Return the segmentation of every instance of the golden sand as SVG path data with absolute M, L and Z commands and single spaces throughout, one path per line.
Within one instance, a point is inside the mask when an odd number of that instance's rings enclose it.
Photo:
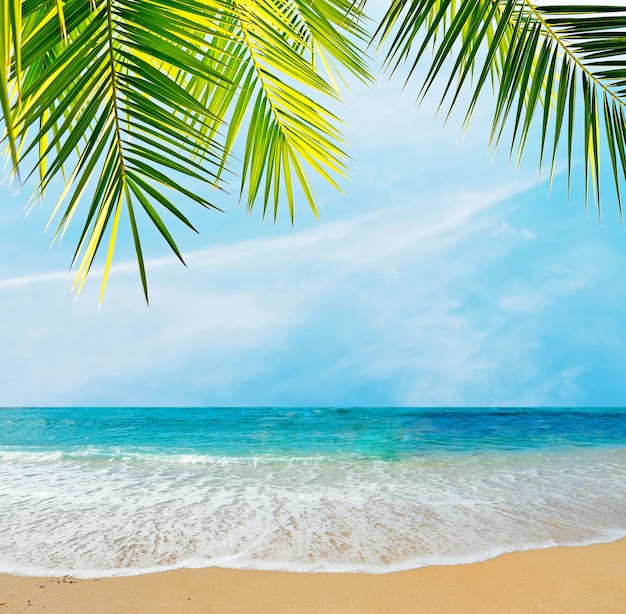
M 465 565 L 430 567 L 410 571 L 379 575 L 361 574 L 309 574 L 219 569 L 182 570 L 130 577 L 84 580 L 69 578 L 40 578 L 0 575 L 0 613 L 45 611 L 50 614 L 203 613 L 304 613 L 308 614 L 357 613 L 501 613 L 626 613 L 626 539 L 611 543 L 580 547 L 561 547 L 507 554 L 484 562 Z

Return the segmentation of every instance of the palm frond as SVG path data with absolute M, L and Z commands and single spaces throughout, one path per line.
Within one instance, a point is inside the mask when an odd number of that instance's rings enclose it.
M 90 270 L 96 254 L 108 230 L 108 246 L 102 290 L 106 284 L 122 210 L 126 208 L 133 231 L 146 300 L 148 296 L 142 257 L 133 208 L 141 208 L 182 261 L 180 252 L 157 211 L 160 206 L 193 229 L 192 225 L 165 193 L 166 189 L 183 194 L 205 207 L 213 206 L 208 200 L 184 188 L 175 175 L 191 177 L 213 185 L 216 164 L 221 152 L 215 142 L 206 142 L 202 134 L 185 119 L 202 108 L 197 101 L 159 67 L 156 62 L 220 83 L 224 80 L 196 58 L 203 50 L 188 37 L 185 41 L 170 40 L 145 26 L 144 1 L 100 0 L 93 6 L 81 0 L 64 3 L 63 22 L 48 17 L 53 10 L 45 3 L 32 3 L 29 16 L 40 24 L 25 38 L 22 50 L 24 69 L 21 103 L 17 105 L 15 119 L 22 139 L 20 150 L 23 160 L 36 152 L 40 178 L 38 193 L 42 194 L 54 178 L 65 169 L 69 169 L 65 188 L 52 215 L 61 215 L 54 239 L 63 234 L 77 213 L 81 200 L 90 187 L 93 191 L 73 260 L 78 266 L 75 287 L 80 291 Z M 186 2 L 186 9 L 209 24 L 204 4 Z M 180 22 L 175 12 L 167 12 L 165 6 L 150 1 L 150 9 L 161 8 L 161 17 L 173 24 Z M 214 158 L 213 166 L 189 161 L 189 155 L 198 152 L 206 159 Z
M 347 69 L 367 79 L 367 69 L 358 51 L 358 39 L 366 39 L 361 28 L 349 20 L 350 5 L 341 0 L 325 0 L 314 7 L 292 0 L 26 0 L 1 0 L 5 32 L 0 50 L 3 70 L 2 117 L 14 167 L 36 160 L 28 175 L 39 174 L 36 196 L 41 196 L 57 176 L 64 174 L 66 186 L 51 216 L 58 220 L 54 240 L 61 238 L 78 217 L 82 226 L 72 264 L 77 266 L 75 288 L 80 292 L 99 250 L 106 249 L 102 293 L 106 284 L 123 212 L 131 230 L 146 300 L 148 296 L 139 215 L 154 226 L 176 255 L 183 261 L 164 214 L 195 230 L 179 206 L 181 197 L 204 207 L 215 208 L 205 195 L 187 186 L 190 179 L 209 188 L 222 186 L 221 175 L 231 155 L 236 135 L 247 116 L 249 123 L 242 177 L 248 189 L 248 207 L 252 207 L 264 176 L 263 204 L 266 208 L 272 186 L 275 213 L 284 192 L 293 219 L 293 182 L 299 182 L 312 208 L 316 210 L 308 175 L 310 169 L 334 183 L 333 173 L 345 170 L 337 121 L 316 99 L 339 96 L 327 78 L 327 55 L 338 60 Z M 21 10 L 19 16 L 6 17 L 14 5 Z
M 478 99 L 486 83 L 493 82 L 496 95 L 495 109 L 491 139 L 495 147 L 500 141 L 506 126 L 512 126 L 511 153 L 519 164 L 526 145 L 531 125 L 539 124 L 541 131 L 539 161 L 541 166 L 546 149 L 552 149 L 550 178 L 552 182 L 559 143 L 565 138 L 567 145 L 568 184 L 571 178 L 575 141 L 583 152 L 586 200 L 592 192 L 600 213 L 600 151 L 608 151 L 621 216 L 621 183 L 626 177 L 626 69 L 623 62 L 626 49 L 626 9 L 617 5 L 536 3 L 529 0 L 394 0 L 376 32 L 382 44 L 387 44 L 386 65 L 392 72 L 405 64 L 409 65 L 409 80 L 413 78 L 415 69 L 428 50 L 432 49 L 433 59 L 419 93 L 420 99 L 432 88 L 438 76 L 449 71 L 440 104 L 447 102 L 451 111 L 458 103 L 461 92 L 468 87 L 470 91 L 464 126 L 468 125 Z M 583 130 L 575 132 L 580 123 Z
M 271 203 L 275 219 L 282 196 L 286 197 L 292 222 L 294 215 L 293 176 L 299 184 L 312 210 L 316 212 L 315 198 L 308 178 L 307 167 L 338 188 L 335 177 L 347 172 L 339 127 L 340 121 L 319 102 L 320 96 L 339 98 L 333 60 L 363 81 L 370 81 L 368 68 L 359 45 L 368 39 L 367 33 L 359 24 L 360 15 L 347 0 L 323 0 L 313 3 L 301 0 L 234 0 L 232 13 L 224 17 L 223 26 L 232 33 L 228 38 L 218 37 L 211 43 L 223 53 L 204 58 L 213 65 L 226 67 L 230 79 L 242 85 L 240 91 L 220 89 L 193 79 L 189 86 L 194 95 L 217 117 L 226 120 L 225 149 L 220 170 L 221 174 L 241 130 L 246 127 L 241 187 L 249 212 L 257 200 L 262 200 L 264 216 Z M 206 136 L 215 138 L 223 124 L 215 121 Z

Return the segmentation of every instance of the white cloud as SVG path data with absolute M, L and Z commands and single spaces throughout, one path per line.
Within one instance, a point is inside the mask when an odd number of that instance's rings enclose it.
M 58 282 L 62 282 L 66 284 L 72 280 L 72 276 L 66 272 L 55 271 L 49 273 L 35 274 L 12 277 L 0 279 L 0 291 L 20 288 L 26 286 L 44 284 Z
M 527 179 L 516 178 L 508 184 L 488 188 L 481 191 L 468 189 L 426 195 L 420 200 L 362 215 L 346 220 L 324 224 L 282 237 L 271 239 L 256 239 L 208 248 L 186 254 L 185 259 L 190 269 L 219 272 L 225 268 L 243 264 L 253 266 L 286 259 L 293 264 L 293 258 L 310 258 L 311 252 L 315 251 L 315 262 L 341 263 L 345 268 L 365 268 L 369 270 L 378 263 L 384 263 L 410 249 L 433 248 L 432 240 L 439 242 L 441 248 L 458 238 L 457 233 L 465 233 L 464 226 L 472 217 L 535 185 Z M 66 286 L 74 277 L 66 271 L 54 271 L 47 273 L 25 275 L 0 279 L 0 291 L 41 284 L 60 283 Z M 180 263 L 173 255 L 146 260 L 146 267 L 151 275 L 162 269 L 176 269 L 180 275 Z M 113 265 L 110 272 L 112 286 L 120 275 L 136 275 L 137 266 L 134 260 Z M 94 267 L 91 274 L 92 280 L 102 275 L 102 268 Z
M 278 238 L 241 240 L 185 253 L 187 270 L 173 257 L 152 258 L 147 262 L 152 308 L 144 307 L 135 262 L 115 264 L 101 313 L 96 310 L 100 271 L 96 270 L 76 304 L 69 293 L 72 275 L 64 271 L 30 273 L 24 266 L 0 280 L 0 404 L 117 403 L 133 404 L 238 403 L 359 403 L 457 404 L 543 398 L 557 390 L 553 372 L 540 381 L 541 364 L 533 364 L 542 346 L 542 313 L 562 297 L 576 296 L 591 273 L 585 270 L 577 277 L 583 285 L 567 287 L 572 267 L 541 269 L 531 281 L 523 278 L 523 261 L 517 258 L 499 279 L 487 276 L 503 260 L 531 243 L 540 251 L 543 241 L 535 225 L 510 221 L 511 203 L 537 182 L 506 167 L 505 152 L 495 156 L 505 164 L 489 164 L 485 143 L 490 119 L 479 109 L 468 139 L 458 146 L 458 122 L 443 128 L 443 118 L 433 119 L 435 97 L 430 97 L 419 111 L 414 109 L 411 91 L 399 96 L 400 80 L 371 92 L 357 91 L 341 114 L 352 127 L 355 172 L 344 201 L 323 197 L 329 213 L 320 225 L 290 232 Z M 572 382 L 585 371 L 560 365 L 557 370 Z M 18 240 L 4 262 L 29 249 Z M 380 384 L 376 399 L 358 391 Z M 520 396 L 525 385 L 539 396 Z M 4 250 L 13 235 L 5 230 Z
M 147 262 L 153 302 L 149 310 L 142 305 L 134 262 L 117 264 L 111 272 L 110 286 L 101 314 L 95 314 L 97 283 L 92 283 L 75 305 L 70 303 L 68 273 L 30 275 L 0 280 L 0 292 L 4 297 L 0 312 L 5 324 L 0 330 L 0 343 L 7 349 L 0 365 L 8 376 L 0 386 L 0 403 L 84 402 L 117 381 L 126 382 L 117 395 L 110 389 L 104 397 L 123 402 L 131 381 L 157 380 L 150 385 L 158 389 L 158 379 L 195 362 L 203 365 L 203 384 L 226 395 L 247 379 L 272 368 L 272 357 L 289 346 L 292 334 L 309 326 L 332 329 L 332 324 L 316 321 L 319 310 L 332 310 L 333 300 L 348 288 L 357 298 L 375 307 L 368 317 L 371 322 L 388 315 L 375 306 L 379 296 L 371 295 L 390 283 L 396 293 L 406 266 L 423 266 L 426 277 L 429 259 L 443 259 L 457 245 L 494 224 L 480 216 L 527 186 L 519 180 L 516 184 L 488 189 L 482 193 L 467 191 L 430 196 L 424 200 L 296 232 L 292 235 L 270 240 L 257 239 L 188 253 L 188 270 L 169 257 Z M 134 390 L 139 402 L 159 403 L 159 394 Z M 22 312 L 25 318 L 7 326 L 12 314 Z

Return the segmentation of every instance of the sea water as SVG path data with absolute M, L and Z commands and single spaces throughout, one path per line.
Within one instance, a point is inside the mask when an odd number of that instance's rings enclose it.
M 221 567 L 307 571 L 387 572 L 429 565 L 477 561 L 508 551 L 613 540 L 626 535 L 626 410 L 605 409 L 223 408 L 20 408 L 0 410 L 0 572 L 95 577 L 138 573 L 183 567 Z

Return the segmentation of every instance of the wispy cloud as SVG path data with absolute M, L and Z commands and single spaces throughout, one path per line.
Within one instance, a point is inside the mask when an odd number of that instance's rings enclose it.
M 556 181 L 550 209 L 546 210 L 547 187 L 531 191 L 536 184 L 536 169 L 516 175 L 504 162 L 488 163 L 485 139 L 471 136 L 487 134 L 489 120 L 478 113 L 469 138 L 457 147 L 457 130 L 433 119 L 432 102 L 416 112 L 410 92 L 399 98 L 399 83 L 352 99 L 347 107 L 353 140 L 354 174 L 344 200 L 321 189 L 329 213 L 315 226 L 257 231 L 257 238 L 230 240 L 212 226 L 216 244 L 207 249 L 183 249 L 188 268 L 168 256 L 147 259 L 152 307 L 143 304 L 136 263 L 131 259 L 114 264 L 102 311 L 96 311 L 100 271 L 96 269 L 76 303 L 70 293 L 72 274 L 62 270 L 45 273 L 22 260 L 26 243 L 4 227 L 3 253 L 0 296 L 0 404 L 469 404 L 586 402 L 585 389 L 598 403 L 620 389 L 619 365 L 626 357 L 618 332 L 623 298 L 618 282 L 626 259 L 616 241 L 599 249 L 588 233 L 562 223 L 554 212 L 563 190 Z M 601 373 L 593 364 L 607 364 Z
M 281 238 L 243 241 L 189 253 L 187 270 L 169 257 L 148 261 L 153 299 L 150 310 L 141 305 L 134 262 L 115 265 L 103 311 L 95 318 L 95 298 L 87 293 L 68 311 L 67 306 L 68 273 L 62 272 L 0 280 L 0 290 L 9 298 L 0 309 L 31 311 L 17 326 L 0 328 L 0 344 L 9 348 L 0 365 L 9 377 L 0 388 L 4 402 L 133 402 L 145 403 L 237 401 L 248 384 L 259 398 L 258 385 L 265 375 L 275 381 L 280 371 L 290 372 L 285 362 L 302 363 L 297 338 L 306 330 L 314 331 L 334 349 L 328 370 L 340 375 L 350 368 L 355 379 L 371 376 L 370 370 L 379 363 L 378 377 L 394 379 L 393 371 L 408 368 L 393 362 L 424 342 L 417 331 L 445 327 L 467 340 L 462 316 L 452 316 L 454 299 L 439 312 L 429 307 L 425 312 L 423 294 L 436 299 L 465 272 L 454 252 L 460 245 L 495 232 L 502 223 L 494 208 L 525 190 L 529 183 L 521 181 L 484 190 L 432 194 L 414 202 L 303 230 Z M 376 337 L 369 352 L 378 354 L 380 360 L 371 360 L 366 345 L 354 351 L 341 346 L 348 325 L 357 333 Z M 446 362 L 445 354 L 464 360 L 458 348 L 449 347 L 429 353 L 435 367 Z M 290 386 L 275 383 L 263 398 L 277 403 Z M 32 308 L 43 287 L 53 283 L 55 291 L 46 290 L 47 304 Z M 333 322 L 341 311 L 354 307 L 353 322 Z M 39 328 L 36 323 L 43 315 L 57 322 L 54 327 Z M 406 347 L 384 347 L 386 339 L 393 340 L 397 333 Z M 315 338 L 309 351 L 317 352 Z
M 11 277 L 4 279 L 0 279 L 0 291 L 21 288 L 26 286 L 44 284 L 59 282 L 67 283 L 71 281 L 72 277 L 67 271 L 55 271 L 47 273 L 25 275 L 21 276 Z
M 278 238 L 249 240 L 193 251 L 184 256 L 190 269 L 219 271 L 239 265 L 254 266 L 271 261 L 286 259 L 292 265 L 295 257 L 309 259 L 313 251 L 317 263 L 340 263 L 351 270 L 388 264 L 391 259 L 409 249 L 433 249 L 432 241 L 439 241 L 442 248 L 468 230 L 463 227 L 474 216 L 531 187 L 535 183 L 527 179 L 516 178 L 512 182 L 480 191 L 467 189 L 426 195 L 415 201 L 342 220 L 321 225 Z M 69 284 L 73 275 L 65 271 L 53 271 L 46 273 L 25 275 L 0 279 L 0 291 L 41 284 L 58 283 Z M 163 269 L 175 269 L 180 272 L 180 263 L 174 256 L 146 259 L 146 268 L 153 273 Z M 137 273 L 135 260 L 115 264 L 111 269 L 111 278 Z M 101 277 L 102 269 L 94 266 L 91 274 L 92 278 Z M 445 214 L 440 210 L 445 206 Z

